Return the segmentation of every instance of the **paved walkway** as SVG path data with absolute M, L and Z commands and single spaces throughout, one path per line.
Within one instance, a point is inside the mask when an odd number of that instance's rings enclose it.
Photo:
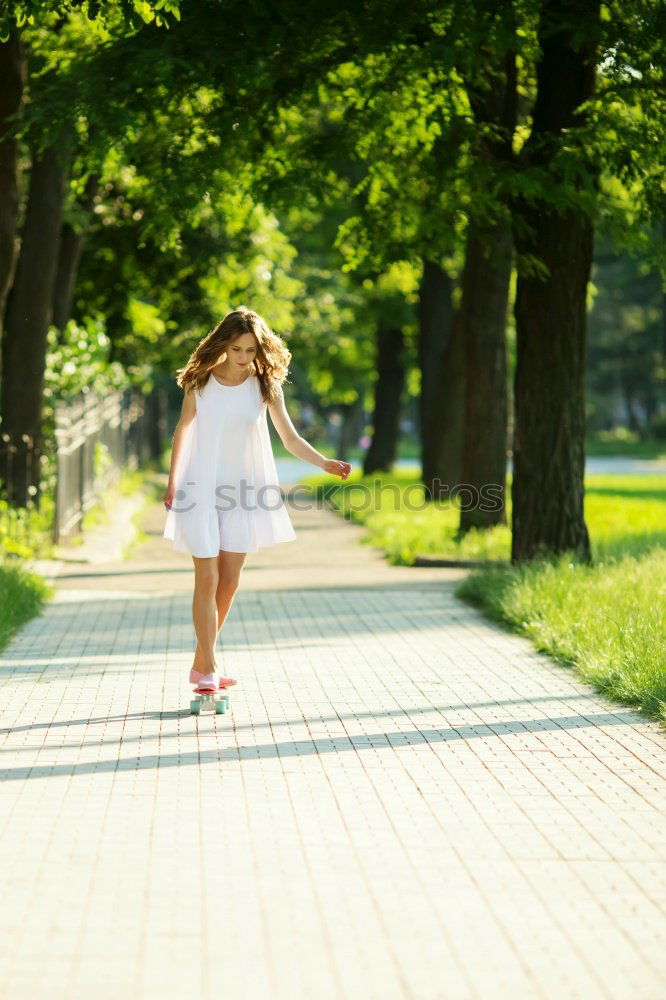
M 291 511 L 298 539 L 248 557 L 240 588 L 222 634 L 222 670 L 239 678 L 230 715 L 190 717 L 187 675 L 192 656 L 191 561 L 161 539 L 164 509 L 155 504 L 144 519 L 150 537 L 127 562 L 61 565 L 56 599 L 0 655 L 4 749 L 0 813 L 2 867 L 0 997 L 60 1000 L 178 998 L 249 1000 L 464 1000 L 478 998 L 662 999 L 666 972 L 666 736 L 660 727 L 595 695 L 595 691 L 452 597 L 459 570 L 393 567 L 360 540 L 363 531 L 325 510 Z

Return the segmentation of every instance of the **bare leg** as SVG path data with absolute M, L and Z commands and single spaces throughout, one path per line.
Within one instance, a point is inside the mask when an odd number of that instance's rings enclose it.
M 230 610 L 234 597 L 239 585 L 240 577 L 247 553 L 228 552 L 221 549 L 216 558 L 197 560 L 202 563 L 217 562 L 217 579 L 214 597 L 215 627 L 215 633 L 212 644 L 213 650 L 212 662 L 215 662 L 215 642 Z M 192 666 L 196 670 L 203 673 L 214 672 L 215 666 L 209 666 L 210 661 L 201 650 L 206 648 L 201 639 L 195 623 L 195 629 L 198 641 Z
M 193 556 L 195 572 L 195 581 L 192 608 L 193 623 L 200 651 L 199 670 L 203 673 L 210 673 L 216 671 L 215 654 L 215 643 L 217 632 L 217 617 L 215 595 L 218 582 L 217 557 L 201 558 Z

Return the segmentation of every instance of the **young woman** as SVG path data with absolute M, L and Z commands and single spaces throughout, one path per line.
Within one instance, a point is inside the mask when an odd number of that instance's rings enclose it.
M 230 312 L 197 346 L 184 368 L 178 370 L 177 383 L 186 391 L 173 439 L 168 487 L 163 498 L 167 513 L 163 537 L 173 541 L 173 549 L 192 555 L 195 575 L 192 611 L 197 644 L 189 681 L 208 691 L 236 684 L 235 679 L 219 677 L 215 655 L 216 640 L 231 607 L 247 553 L 296 538 L 287 510 L 282 501 L 266 418 L 267 409 L 286 449 L 293 455 L 345 480 L 350 474 L 351 464 L 323 457 L 298 434 L 286 410 L 282 386 L 292 354 L 260 315 L 244 307 Z

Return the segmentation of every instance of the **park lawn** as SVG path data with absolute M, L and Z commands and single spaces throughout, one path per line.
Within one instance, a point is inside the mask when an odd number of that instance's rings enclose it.
M 423 501 L 423 491 L 418 478 L 418 471 L 416 467 L 388 474 L 383 472 L 366 478 L 354 473 L 344 484 L 327 475 L 306 477 L 302 481 L 345 518 L 362 524 L 368 529 L 364 542 L 382 549 L 392 564 L 413 564 L 416 554 L 455 559 L 481 559 L 508 561 L 510 557 L 511 479 L 509 475 L 506 490 L 507 525 L 499 525 L 487 531 L 471 531 L 461 540 L 457 540 L 458 508 L 445 502 L 429 504 Z M 666 546 L 666 476 L 610 476 L 592 475 L 586 477 L 585 515 L 595 559 L 631 553 L 648 552 L 658 545 Z
M 631 432 L 624 428 L 619 428 L 614 431 L 608 432 L 601 431 L 586 437 L 585 442 L 585 452 L 586 456 L 606 457 L 615 456 L 623 458 L 650 459 L 666 460 L 666 441 L 651 437 L 641 440 L 637 434 Z
M 559 662 L 574 668 L 579 677 L 613 700 L 637 707 L 666 725 L 666 548 L 658 547 L 638 555 L 627 554 L 589 566 L 573 563 L 566 555 L 551 561 L 544 560 L 521 568 L 501 567 L 472 571 L 457 588 L 456 594 L 483 610 L 488 616 L 532 640 L 536 648 L 549 654 Z
M 354 472 L 346 482 L 336 481 L 329 475 L 305 477 L 302 482 L 313 489 L 319 499 L 323 499 L 345 518 L 364 525 L 367 532 L 363 542 L 384 550 L 391 564 L 413 564 L 416 554 L 457 558 L 507 559 L 510 551 L 510 532 L 508 527 L 498 526 L 487 532 L 471 532 L 461 543 L 455 540 L 458 517 L 457 509 L 446 502 L 425 503 L 418 477 L 418 466 L 380 474 L 366 477 Z
M 55 595 L 55 589 L 40 576 L 27 570 L 22 560 L 39 558 L 48 559 L 54 558 L 54 547 L 52 541 L 53 495 L 44 492 L 39 509 L 11 509 L 4 501 L 0 501 L 0 651 L 4 648 L 21 626 L 41 612 L 45 602 Z M 83 520 L 84 531 L 89 531 L 108 520 L 108 508 L 118 494 L 131 495 L 148 482 L 156 468 L 154 459 L 138 470 L 123 469 L 119 481 L 99 497 L 95 506 L 85 513 Z M 159 485 L 154 485 L 155 500 L 163 490 Z M 75 537 L 68 543 L 74 547 L 79 539 Z
M 20 626 L 40 613 L 44 604 L 54 593 L 53 587 L 37 574 L 27 571 L 19 561 L 14 562 L 12 558 L 4 557 L 0 563 L 0 650 L 4 649 L 11 638 Z
M 472 571 L 457 588 L 456 594 L 483 610 L 488 616 L 532 640 L 536 647 L 576 670 L 577 675 L 613 700 L 632 705 L 666 724 L 666 476 L 586 476 L 585 516 L 591 540 L 594 563 L 585 566 L 566 555 L 516 568 L 501 562 L 510 558 L 509 527 L 499 526 L 486 533 L 474 532 L 460 544 L 455 538 L 457 512 L 443 503 L 419 510 L 417 475 L 402 472 L 334 484 L 325 476 L 305 479 L 344 516 L 364 524 L 369 531 L 363 541 L 383 549 L 392 563 L 412 563 L 416 553 L 495 560 L 497 564 Z M 507 489 L 507 519 L 511 522 L 510 493 Z
M 612 432 L 600 432 L 586 436 L 585 442 L 585 454 L 589 457 L 619 457 L 625 459 L 643 459 L 666 460 L 666 441 L 651 437 L 640 441 L 639 436 L 622 428 Z M 416 463 L 420 463 L 421 445 L 415 436 L 402 436 L 398 449 L 398 459 Z M 306 433 L 306 438 L 313 447 L 327 455 L 336 450 L 329 436 L 314 436 L 310 438 Z M 272 445 L 275 457 L 286 458 L 293 458 L 293 454 L 285 448 L 276 432 L 271 431 Z M 365 449 L 357 444 L 351 444 L 346 459 L 356 465 L 362 465 Z

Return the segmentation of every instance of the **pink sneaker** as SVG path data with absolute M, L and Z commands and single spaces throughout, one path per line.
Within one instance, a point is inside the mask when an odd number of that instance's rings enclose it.
M 219 688 L 219 675 L 214 672 L 206 674 L 198 674 L 198 678 L 196 683 L 199 690 L 205 690 L 214 691 Z
M 219 677 L 219 687 L 220 689 L 237 684 L 237 680 L 232 678 L 221 678 L 218 674 L 213 675 L 211 674 L 205 675 L 191 668 L 189 679 L 189 682 L 196 686 L 200 686 L 203 679 L 208 679 L 214 677 Z

